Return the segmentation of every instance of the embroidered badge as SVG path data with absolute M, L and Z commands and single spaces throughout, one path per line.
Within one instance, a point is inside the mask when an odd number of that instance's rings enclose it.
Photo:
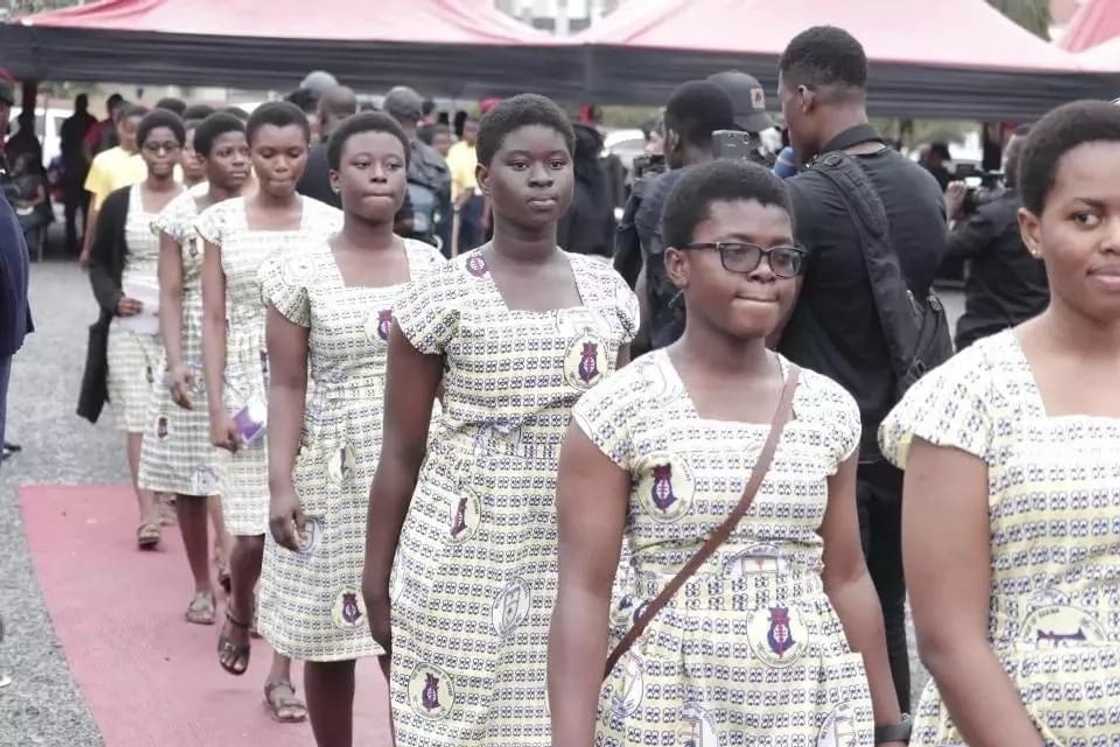
M 424 717 L 433 719 L 444 718 L 452 712 L 454 705 L 454 694 L 453 683 L 449 675 L 443 670 L 434 666 L 421 664 L 415 667 L 409 679 L 408 693 L 410 705 L 414 712 Z
M 353 589 L 344 589 L 338 593 L 332 609 L 332 619 L 336 627 L 343 629 L 353 629 L 364 623 L 366 615 L 364 601 L 359 592 Z
M 819 731 L 816 743 L 816 747 L 856 747 L 860 742 L 855 714 L 851 703 L 842 703 L 830 712 Z
M 475 535 L 479 526 L 481 518 L 481 504 L 479 498 L 472 493 L 468 492 L 451 502 L 449 531 L 451 542 L 460 543 L 465 542 Z
M 528 583 L 522 579 L 518 579 L 507 584 L 504 589 L 497 594 L 492 605 L 492 618 L 495 631 L 501 636 L 507 636 L 527 619 L 531 608 L 531 589 Z
M 195 236 L 187 240 L 188 254 L 191 259 L 197 259 L 201 252 L 199 247 L 202 241 L 201 237 Z
M 687 515 L 691 510 L 694 494 L 694 485 L 691 470 L 684 459 L 664 454 L 650 456 L 646 461 L 646 465 L 640 470 L 641 477 L 637 488 L 639 503 L 648 515 L 659 522 L 675 522 Z
M 167 416 L 162 416 L 157 417 L 155 425 L 155 432 L 159 440 L 165 440 L 169 434 L 169 422 Z
M 384 309 L 377 312 L 378 316 L 377 331 L 378 338 L 388 343 L 392 319 L 392 309 Z
M 618 682 L 611 694 L 610 705 L 613 715 L 617 718 L 625 719 L 638 711 L 644 699 L 644 661 L 637 655 L 632 652 L 625 653 L 616 666 L 616 671 L 620 676 L 612 674 L 612 680 Z
M 488 272 L 488 266 L 484 257 L 479 252 L 474 252 L 466 261 L 465 266 L 468 273 L 477 278 L 483 278 Z
M 354 452 L 348 444 L 337 446 L 329 450 L 326 468 L 326 475 L 329 482 L 336 487 L 341 486 L 349 481 L 353 473 L 355 458 Z
M 676 739 L 673 744 L 682 747 L 718 747 L 718 736 L 711 716 L 698 705 L 694 703 L 688 703 L 682 707 L 679 723 L 683 725 L 678 728 Z
M 796 608 L 783 606 L 773 606 L 756 611 L 748 624 L 748 639 L 752 650 L 763 663 L 772 668 L 783 668 L 792 664 L 802 658 L 808 648 L 808 631 L 803 623 L 799 612 Z
M 1039 608 L 1026 615 L 1021 624 L 1021 637 L 1027 643 L 1037 648 L 1062 648 L 1094 643 L 1106 640 L 1107 636 L 1099 622 L 1089 613 L 1071 606 L 1053 605 Z
M 197 496 L 207 496 L 219 494 L 220 476 L 217 471 L 209 465 L 203 464 L 199 464 L 194 467 L 191 474 L 191 481 L 192 495 Z

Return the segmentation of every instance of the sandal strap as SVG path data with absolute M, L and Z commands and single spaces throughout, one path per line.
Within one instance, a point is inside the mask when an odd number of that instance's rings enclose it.
M 248 631 L 250 628 L 250 623 L 245 623 L 239 620 L 233 615 L 232 611 L 227 608 L 225 616 L 228 622 L 235 626 Z
M 265 696 L 270 702 L 272 693 L 278 688 L 285 687 L 290 690 L 295 697 L 297 690 L 290 680 L 280 679 L 266 681 L 264 688 Z

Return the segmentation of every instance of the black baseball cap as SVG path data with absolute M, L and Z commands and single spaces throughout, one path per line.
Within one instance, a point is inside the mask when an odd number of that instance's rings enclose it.
M 721 88 L 732 101 L 736 126 L 748 132 L 757 133 L 775 126 L 767 112 L 765 91 L 757 79 L 750 75 L 739 71 L 732 70 L 709 75 L 708 80 Z

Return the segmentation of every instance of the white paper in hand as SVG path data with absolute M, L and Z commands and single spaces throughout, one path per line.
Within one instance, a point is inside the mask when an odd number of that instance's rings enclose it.
M 154 279 L 133 278 L 123 282 L 122 289 L 125 297 L 131 298 L 141 302 L 142 308 L 141 313 L 131 316 L 119 317 L 119 324 L 123 327 L 137 333 L 154 335 L 159 333 L 159 292 L 158 281 Z

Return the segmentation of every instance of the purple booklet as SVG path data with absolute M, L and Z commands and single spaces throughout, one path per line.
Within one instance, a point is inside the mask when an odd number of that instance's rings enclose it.
M 242 443 L 247 446 L 253 446 L 266 433 L 267 411 L 266 406 L 254 399 L 232 415 Z

